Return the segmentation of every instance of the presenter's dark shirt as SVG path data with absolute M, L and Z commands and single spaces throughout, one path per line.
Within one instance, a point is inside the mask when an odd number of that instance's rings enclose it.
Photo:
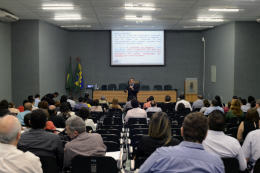
M 51 100 L 54 98 L 54 94 L 46 94 L 41 100 L 41 101 L 45 101 L 47 97 L 48 98 Z
M 162 110 L 171 109 L 175 109 L 175 105 L 172 103 L 162 103 L 162 107 L 161 105 Z
M 155 138 L 148 136 L 143 136 L 139 143 L 138 148 L 136 154 L 136 160 L 140 157 L 149 157 L 156 149 L 161 147 L 165 145 L 163 145 L 163 138 Z M 179 145 L 180 141 L 172 138 L 170 142 L 166 145 L 165 146 L 172 146 Z
M 132 85 L 129 85 L 124 89 L 128 91 L 128 99 L 127 99 L 128 101 L 130 96 L 135 96 L 137 100 L 137 94 L 139 91 L 139 86 L 136 84 L 134 84 L 133 89 L 135 90 L 133 90 L 129 87 Z

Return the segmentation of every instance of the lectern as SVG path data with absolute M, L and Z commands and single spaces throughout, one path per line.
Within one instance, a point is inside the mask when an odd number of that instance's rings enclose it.
M 187 78 L 185 79 L 184 88 L 185 100 L 191 102 L 193 102 L 197 100 L 197 78 Z

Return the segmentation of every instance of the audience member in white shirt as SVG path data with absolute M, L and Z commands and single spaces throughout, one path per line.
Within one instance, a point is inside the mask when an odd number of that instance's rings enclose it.
M 200 112 L 204 113 L 209 106 L 210 108 L 210 104 L 208 100 L 206 99 L 203 100 L 204 108 L 203 106 L 200 110 Z
M 68 97 L 67 102 L 69 102 L 72 108 L 74 108 L 74 107 L 76 103 L 77 102 L 73 101 L 73 96 L 69 96 L 69 99 Z
M 241 102 L 241 108 L 243 112 L 247 112 L 247 110 L 252 106 L 248 106 L 246 102 L 246 99 L 242 99 Z
M 17 118 L 11 115 L 7 115 L 0 120 L 0 149 L 1 147 L 0 154 L 0 172 L 3 173 L 25 172 L 28 173 L 40 173 L 44 172 L 42 171 L 40 159 L 30 152 L 25 152 L 25 153 L 20 150 L 17 149 L 17 145 L 19 141 L 21 134 L 21 124 Z
M 183 103 L 185 106 L 185 108 L 190 108 L 191 112 L 192 110 L 190 103 L 187 101 L 185 101 L 185 97 L 182 93 L 179 97 L 180 99 L 181 100 L 177 102 L 175 107 L 175 111 L 177 111 L 177 108 L 179 103 Z
M 133 99 L 132 101 L 131 99 L 131 104 L 133 108 L 134 109 L 129 110 L 126 115 L 125 120 L 125 122 L 129 122 L 127 121 L 131 118 L 147 118 L 147 116 L 146 111 L 140 108 L 139 107 L 139 101 L 135 99 Z
M 258 99 L 256 103 L 255 110 L 256 108 L 260 117 L 260 99 Z
M 151 106 L 150 108 L 149 106 L 146 110 L 146 112 L 159 112 L 163 110 L 161 108 L 156 106 L 156 102 L 153 100 L 150 102 Z
M 239 162 L 240 167 L 240 171 L 244 171 L 247 167 L 247 165 L 246 160 L 243 153 L 241 149 L 240 143 L 235 138 L 225 135 L 223 131 L 224 131 L 225 127 L 226 119 L 225 115 L 222 111 L 218 110 L 213 110 L 209 115 L 208 120 L 208 124 L 209 128 L 207 137 L 206 138 L 203 142 L 204 149 L 207 151 L 214 153 L 218 155 L 222 158 L 237 158 Z
M 93 121 L 92 119 L 89 119 L 90 113 L 88 108 L 84 107 L 80 108 L 79 111 L 78 116 L 82 118 L 85 122 L 85 126 L 89 126 L 92 127 L 93 131 L 96 131 L 96 126 Z

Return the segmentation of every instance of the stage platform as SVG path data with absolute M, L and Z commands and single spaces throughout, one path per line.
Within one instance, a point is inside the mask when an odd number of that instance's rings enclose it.
M 147 98 L 148 98 L 151 96 L 153 96 L 156 102 L 165 102 L 165 97 L 166 95 L 170 95 L 171 97 L 171 102 L 176 102 L 177 100 L 177 91 L 173 90 L 166 90 L 162 91 L 139 91 L 138 95 L 137 93 L 137 98 L 139 102 L 147 102 Z M 100 99 L 103 94 L 106 98 L 108 102 L 112 102 L 113 98 L 116 97 L 117 97 L 120 103 L 124 103 L 128 100 L 127 99 L 128 94 L 123 91 L 93 91 L 93 99 Z

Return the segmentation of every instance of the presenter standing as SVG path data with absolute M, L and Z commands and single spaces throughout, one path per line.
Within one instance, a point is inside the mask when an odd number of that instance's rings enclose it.
M 135 96 L 137 100 L 137 94 L 139 91 L 139 86 L 135 84 L 135 82 L 133 78 L 131 78 L 128 85 L 124 91 L 125 93 L 128 92 L 128 96 L 127 101 L 129 101 L 129 97 L 131 96 Z

